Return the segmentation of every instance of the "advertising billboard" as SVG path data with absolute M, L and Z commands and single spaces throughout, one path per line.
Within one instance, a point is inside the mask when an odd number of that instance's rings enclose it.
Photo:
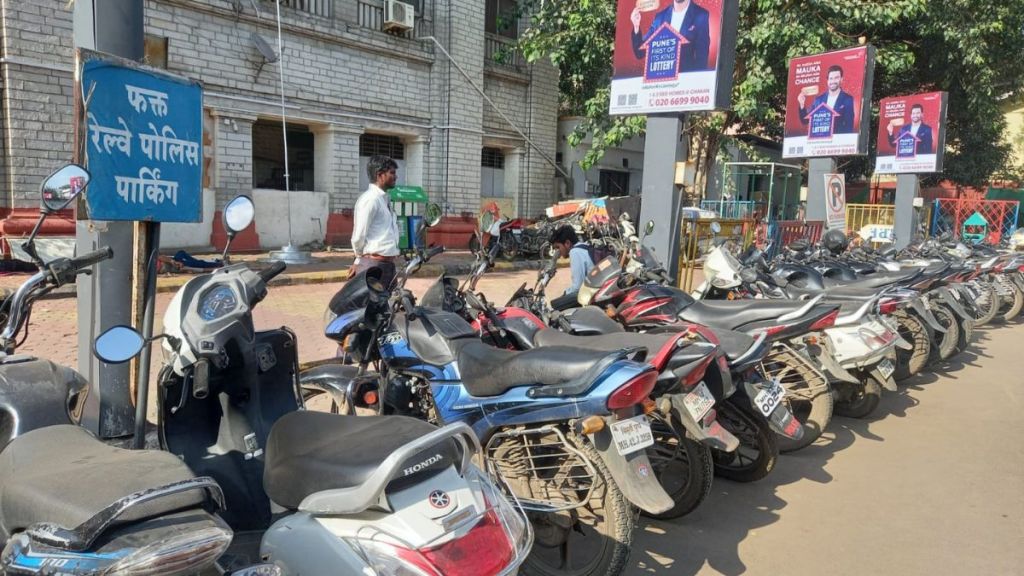
M 614 70 L 611 88 L 610 113 L 616 115 L 703 111 L 728 108 L 730 103 L 735 52 L 738 0 L 618 0 L 614 57 Z
M 909 173 L 918 174 L 942 171 L 945 142 L 945 127 L 948 98 L 946 92 L 933 92 L 882 99 L 880 103 L 876 166 L 876 173 Z
M 870 45 L 791 59 L 789 67 L 783 149 L 783 158 L 830 157 L 867 154 L 870 117 L 870 108 L 875 51 Z

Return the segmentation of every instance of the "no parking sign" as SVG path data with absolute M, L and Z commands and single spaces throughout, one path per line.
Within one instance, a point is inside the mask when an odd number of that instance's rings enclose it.
M 826 206 L 826 227 L 829 229 L 837 229 L 845 231 L 846 221 L 846 205 L 845 174 L 825 174 Z

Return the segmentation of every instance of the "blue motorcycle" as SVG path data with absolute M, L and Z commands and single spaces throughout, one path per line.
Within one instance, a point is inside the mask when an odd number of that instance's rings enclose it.
M 658 483 L 644 449 L 655 442 L 642 403 L 654 388 L 658 375 L 651 366 L 631 360 L 637 349 L 608 352 L 556 346 L 521 352 L 498 349 L 482 342 L 474 329 L 457 314 L 419 307 L 404 286 L 405 279 L 443 248 L 434 248 L 411 259 L 392 290 L 383 287 L 375 270 L 359 274 L 347 282 L 330 302 L 336 316 L 326 328 L 327 336 L 340 342 L 354 363 L 322 365 L 302 375 L 303 387 L 330 391 L 348 413 L 355 407 L 370 408 L 378 413 L 410 415 L 438 424 L 466 422 L 483 441 L 485 469 L 514 497 L 529 516 L 535 531 L 534 549 L 520 570 L 524 574 L 620 574 L 626 565 L 637 519 L 631 504 L 655 514 L 669 510 L 674 502 Z

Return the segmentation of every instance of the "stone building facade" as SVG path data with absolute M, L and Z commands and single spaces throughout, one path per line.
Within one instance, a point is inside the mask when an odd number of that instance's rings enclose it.
M 362 169 L 369 154 L 382 151 L 400 159 L 400 183 L 420 186 L 446 209 L 446 224 L 452 232 L 465 231 L 483 202 L 494 200 L 507 211 L 526 216 L 537 215 L 554 200 L 556 169 L 543 157 L 555 158 L 558 97 L 558 71 L 546 63 L 529 65 L 506 50 L 510 37 L 507 15 L 515 0 L 414 0 L 415 30 L 385 31 L 385 0 L 281 0 L 290 193 L 284 191 L 279 68 L 257 46 L 260 37 L 276 52 L 275 2 L 267 0 L 146 0 L 147 64 L 201 81 L 204 87 L 204 224 L 165 226 L 164 246 L 207 246 L 219 243 L 219 209 L 236 194 L 252 194 L 257 204 L 256 231 L 264 248 L 288 242 L 288 217 L 296 244 L 316 240 L 346 246 L 351 228 L 351 208 L 367 181 Z M 2 0 L 0 92 L 3 149 L 0 153 L 0 233 L 17 236 L 38 205 L 37 185 L 51 170 L 73 157 L 73 4 L 63 0 Z M 536 151 L 486 102 L 473 85 L 480 88 L 545 154 Z

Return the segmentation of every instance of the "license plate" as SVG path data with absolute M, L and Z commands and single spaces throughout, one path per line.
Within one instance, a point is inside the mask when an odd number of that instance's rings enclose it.
M 515 235 L 520 235 L 522 234 L 522 230 L 518 229 L 513 229 L 512 232 Z
M 887 358 L 878 363 L 877 367 L 884 379 L 889 379 L 894 372 L 895 368 L 891 360 Z
M 704 382 L 700 382 L 697 387 L 683 398 L 683 402 L 688 412 L 695 421 L 699 422 L 715 404 L 715 399 Z
M 627 455 L 651 446 L 654 442 L 650 424 L 644 414 L 636 417 L 616 422 L 611 425 L 611 433 L 619 455 Z
M 754 400 L 756 406 L 761 413 L 768 418 L 785 397 L 785 390 L 778 380 L 772 380 L 757 394 Z

